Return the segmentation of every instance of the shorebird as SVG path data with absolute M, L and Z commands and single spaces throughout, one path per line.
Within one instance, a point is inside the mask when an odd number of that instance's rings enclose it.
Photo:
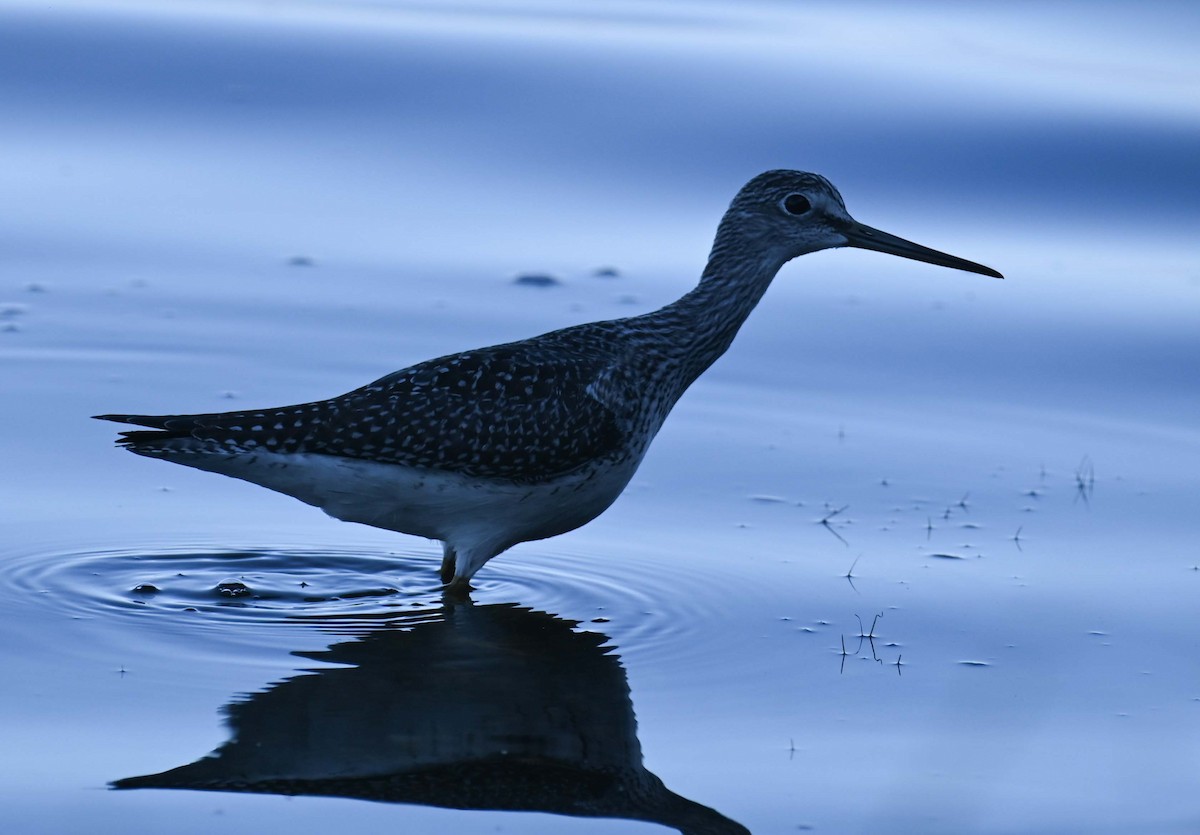
M 484 563 L 518 543 L 547 538 L 581 527 L 608 508 L 628 484 L 668 414 L 685 391 L 727 348 L 782 266 L 797 256 L 829 248 L 858 247 L 1002 279 L 997 271 L 860 224 L 849 215 L 838 191 L 822 176 L 798 171 L 772 170 L 755 177 L 739 191 L 721 220 L 699 285 L 673 303 L 644 315 L 577 325 L 528 339 L 427 360 L 332 399 L 278 408 L 194 415 L 100 415 L 101 419 L 151 428 L 122 432 L 117 443 L 135 453 L 245 480 L 300 499 L 335 518 L 441 541 L 441 582 L 461 592 Z

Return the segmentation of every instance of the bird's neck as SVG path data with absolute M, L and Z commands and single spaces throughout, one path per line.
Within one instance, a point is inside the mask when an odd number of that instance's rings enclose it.
M 761 242 L 739 235 L 727 218 L 721 225 L 706 267 L 699 283 L 694 289 L 661 311 L 676 329 L 685 334 L 685 338 L 677 343 L 691 382 L 727 350 L 741 326 L 762 297 L 779 270 L 788 259 L 783 252 L 765 248 Z

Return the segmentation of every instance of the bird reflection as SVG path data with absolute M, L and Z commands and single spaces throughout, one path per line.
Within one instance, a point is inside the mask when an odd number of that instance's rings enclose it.
M 363 634 L 301 657 L 342 666 L 307 671 L 229 705 L 226 710 L 233 737 L 209 756 L 165 772 L 114 781 L 115 789 L 174 788 L 295 795 L 322 795 L 463 809 L 549 812 L 572 816 L 621 818 L 659 823 L 690 835 L 748 835 L 748 829 L 705 806 L 675 794 L 644 767 L 626 675 L 603 634 L 575 631 L 577 623 L 509 604 L 482 605 L 446 598 L 440 608 L 412 612 L 356 628 Z

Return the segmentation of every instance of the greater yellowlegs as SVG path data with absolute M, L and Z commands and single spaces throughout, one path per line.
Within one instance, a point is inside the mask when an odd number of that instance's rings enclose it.
M 443 543 L 442 581 L 462 590 L 488 560 L 518 543 L 555 536 L 584 525 L 609 507 L 628 483 L 666 417 L 681 395 L 727 348 L 781 267 L 796 256 L 829 248 L 858 247 L 999 278 L 1001 274 L 985 266 L 939 252 L 858 223 L 850 217 L 837 190 L 823 176 L 778 169 L 758 175 L 739 191 L 720 223 L 700 284 L 674 303 L 644 315 L 565 328 L 525 340 L 436 358 L 395 372 L 339 397 L 300 405 L 225 413 L 182 415 L 103 415 L 98 418 L 152 428 L 125 432 L 117 443 L 136 453 L 242 479 L 294 497 L 339 519 L 439 540 Z

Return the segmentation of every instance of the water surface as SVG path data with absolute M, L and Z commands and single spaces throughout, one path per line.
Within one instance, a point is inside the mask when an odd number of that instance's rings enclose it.
M 1196 259 L 1197 14 L 1182 4 L 1013 7 L 1003 4 L 652 4 L 180 3 L 9 4 L 0 15 L 0 99 L 9 212 L 0 262 L 0 374 L 5 390 L 0 569 L 4 669 L 0 826 L 11 832 L 361 831 L 694 832 L 1192 832 L 1200 823 L 1194 772 L 1200 741 L 1200 676 L 1193 622 L 1200 577 L 1195 473 L 1200 471 L 1200 268 Z M 420 359 L 593 319 L 638 314 L 674 299 L 696 280 L 720 212 L 745 179 L 771 166 L 816 170 L 832 178 L 859 220 L 1003 270 L 1003 282 L 860 252 L 822 252 L 787 266 L 730 351 L 681 401 L 625 495 L 597 522 L 563 537 L 516 547 L 481 571 L 472 604 L 442 600 L 436 585 L 437 545 L 342 523 L 258 487 L 123 454 L 91 413 L 209 412 L 329 397 Z M 108 790 L 110 782 L 183 769 L 170 790 Z M 553 275 L 551 287 L 514 283 L 521 274 Z

